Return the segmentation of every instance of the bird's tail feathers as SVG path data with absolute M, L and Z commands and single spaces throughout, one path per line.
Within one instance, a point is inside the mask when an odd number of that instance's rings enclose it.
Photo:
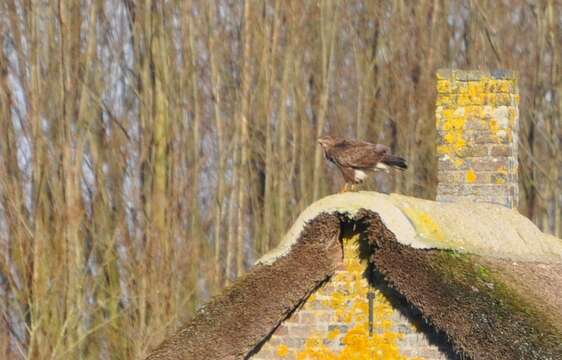
M 380 162 L 387 165 L 397 169 L 404 170 L 408 167 L 405 159 L 397 156 L 392 155 L 388 155 Z

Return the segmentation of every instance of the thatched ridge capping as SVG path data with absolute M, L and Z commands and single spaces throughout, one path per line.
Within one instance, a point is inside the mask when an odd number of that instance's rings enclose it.
M 362 233 L 374 249 L 370 256 L 371 265 L 382 274 L 389 286 L 397 291 L 436 329 L 445 333 L 456 351 L 466 357 L 478 359 L 562 359 L 562 338 L 559 319 L 562 319 L 560 312 L 549 312 L 519 294 L 515 288 L 494 273 L 494 262 L 485 262 L 483 257 L 463 254 L 448 250 L 418 249 L 399 243 L 377 212 L 361 209 L 352 216 L 342 212 L 321 213 L 306 223 L 296 242 L 291 245 L 290 250 L 270 264 L 258 264 L 248 273 L 205 306 L 175 334 L 155 349 L 147 359 L 243 359 L 253 354 L 275 329 L 302 304 L 315 289 L 329 279 L 343 258 L 341 243 L 342 228 L 352 226 Z

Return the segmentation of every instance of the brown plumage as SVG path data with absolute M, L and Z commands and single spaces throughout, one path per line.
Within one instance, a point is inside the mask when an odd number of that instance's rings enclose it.
M 362 183 L 366 177 L 368 172 L 372 172 L 378 170 L 388 171 L 390 167 L 402 170 L 407 169 L 407 164 L 405 159 L 391 154 L 390 148 L 384 145 L 378 144 L 374 144 L 364 141 L 340 138 L 329 136 L 325 136 L 318 139 L 319 144 L 322 146 L 326 159 L 335 164 L 340 170 L 346 182 L 344 189 L 345 191 L 350 183 L 352 185 Z

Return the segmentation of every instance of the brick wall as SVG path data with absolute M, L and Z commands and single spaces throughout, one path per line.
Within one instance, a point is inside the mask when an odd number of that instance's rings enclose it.
M 518 203 L 517 143 L 518 129 L 518 105 L 519 99 L 516 76 L 513 72 L 500 70 L 490 72 L 480 71 L 440 70 L 437 74 L 437 90 L 436 125 L 438 133 L 438 182 L 437 201 L 453 201 L 463 198 L 475 201 L 496 203 L 515 209 Z
M 397 360 L 414 359 L 447 359 L 450 350 L 444 340 L 435 335 L 421 323 L 419 318 L 399 299 L 382 293 L 373 279 L 369 282 L 365 275 L 366 264 L 360 260 L 358 236 L 344 241 L 344 262 L 332 279 L 310 296 L 303 306 L 281 325 L 252 359 L 257 360 L 284 359 L 393 359 Z M 373 303 L 374 312 L 373 335 L 369 335 L 369 305 L 368 294 L 371 290 L 376 294 Z

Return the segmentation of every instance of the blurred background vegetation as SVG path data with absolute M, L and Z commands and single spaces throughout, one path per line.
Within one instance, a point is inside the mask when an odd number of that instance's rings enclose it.
M 555 0 L 421 0 L 417 1 L 187 0 L 1 0 L 0 9 L 0 359 L 127 359 L 140 357 L 193 312 L 199 304 L 245 271 L 261 253 L 276 245 L 295 216 L 312 201 L 339 189 L 341 178 L 325 163 L 315 139 L 322 133 L 334 133 L 388 144 L 412 164 L 408 172 L 394 176 L 381 176 L 366 187 L 434 199 L 436 185 L 435 134 L 435 73 L 438 68 L 486 69 L 507 68 L 520 73 L 520 210 L 545 231 L 561 236 L 562 168 L 561 82 L 562 4 Z

